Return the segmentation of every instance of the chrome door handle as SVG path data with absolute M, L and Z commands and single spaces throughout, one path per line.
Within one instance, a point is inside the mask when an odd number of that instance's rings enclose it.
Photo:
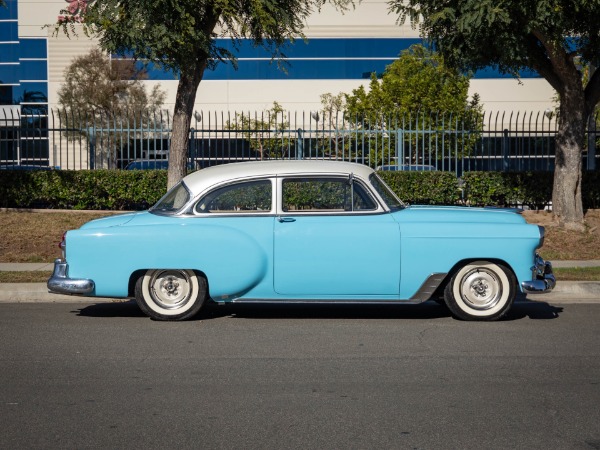
M 277 219 L 280 223 L 289 222 L 295 222 L 296 220 L 295 218 L 291 217 L 283 217 L 279 216 Z

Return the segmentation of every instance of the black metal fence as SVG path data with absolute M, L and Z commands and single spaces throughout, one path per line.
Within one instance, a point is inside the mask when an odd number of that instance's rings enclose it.
M 445 170 L 460 174 L 466 171 L 550 171 L 554 170 L 556 118 L 551 112 L 527 113 L 514 112 L 486 113 L 466 122 L 450 115 L 417 113 L 400 117 L 382 117 L 375 121 L 321 113 L 265 113 L 196 112 L 192 120 L 188 158 L 190 169 L 237 161 L 272 159 L 328 159 L 352 161 L 393 170 Z M 51 110 L 48 115 L 21 114 L 17 107 L 0 109 L 0 168 L 21 168 L 44 167 L 69 170 L 104 169 L 167 168 L 173 117 L 167 112 L 116 117 L 110 114 L 90 112 L 84 116 L 61 110 Z M 600 161 L 596 151 L 600 135 L 596 129 L 597 117 L 589 122 L 587 143 L 583 156 L 584 169 L 596 170 Z

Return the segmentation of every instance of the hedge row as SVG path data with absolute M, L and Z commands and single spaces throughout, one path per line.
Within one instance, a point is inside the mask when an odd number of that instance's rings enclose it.
M 106 170 L 88 171 L 4 171 L 0 172 L 0 206 L 12 208 L 40 208 L 106 210 L 140 210 L 148 208 L 165 194 L 168 174 L 163 170 L 131 171 Z M 435 204 L 442 205 L 465 204 L 476 206 L 503 206 L 524 205 L 534 208 L 540 208 L 551 202 L 553 174 L 549 172 L 467 172 L 459 180 L 453 173 L 433 171 L 429 172 L 380 172 L 380 174 L 401 199 L 412 204 Z M 600 172 L 584 172 L 582 189 L 584 209 L 600 209 Z
M 436 204 L 441 205 L 464 204 L 475 206 L 526 206 L 532 209 L 540 209 L 551 203 L 553 184 L 553 172 L 467 172 L 458 180 L 454 174 L 446 172 L 381 172 L 380 174 L 400 198 L 414 204 Z M 584 172 L 582 181 L 583 205 L 585 209 L 600 209 L 600 172 Z
M 109 210 L 141 210 L 146 209 L 160 199 L 166 193 L 167 179 L 167 170 L 130 171 L 108 170 L 84 171 L 4 171 L 0 172 L 0 207 L 30 208 Z

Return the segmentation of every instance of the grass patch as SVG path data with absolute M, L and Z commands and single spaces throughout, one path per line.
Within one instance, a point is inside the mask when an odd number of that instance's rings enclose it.
M 3 238 L 0 242 L 0 262 L 30 263 L 51 262 L 62 255 L 58 245 L 65 231 L 78 228 L 83 224 L 93 219 L 104 217 L 115 214 L 114 212 L 94 212 L 52 211 L 6 210 L 8 211 L 0 211 L 0 229 L 2 229 Z
M 558 282 L 563 281 L 600 281 L 600 267 L 590 267 L 588 268 L 553 268 L 553 271 Z
M 52 274 L 52 271 L 0 271 L 0 283 L 45 283 L 49 279 Z

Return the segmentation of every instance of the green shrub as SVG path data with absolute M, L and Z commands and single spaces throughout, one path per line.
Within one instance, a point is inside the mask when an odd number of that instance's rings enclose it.
M 85 171 L 62 171 L 1 171 L 0 176 L 0 206 L 18 208 L 84 209 L 93 210 L 137 210 L 146 209 L 160 199 L 166 191 L 167 179 L 167 172 L 163 170 L 133 171 L 107 170 Z
M 455 174 L 449 172 L 435 171 L 426 171 L 422 172 L 414 171 L 382 171 L 378 173 L 382 178 L 398 196 L 404 203 L 419 204 L 423 204 L 452 205 L 460 202 L 461 198 L 461 194 Z
M 1 170 L 0 175 L 0 207 L 105 210 L 139 210 L 146 209 L 158 201 L 166 193 L 167 175 L 166 170 L 148 170 L 132 171 L 110 170 L 82 171 L 19 171 Z M 413 204 L 451 205 L 464 203 L 474 206 L 506 206 L 525 205 L 531 208 L 541 208 L 551 202 L 553 182 L 553 172 L 466 172 L 460 182 L 453 173 L 440 171 L 422 172 L 403 172 L 383 171 L 378 173 L 403 201 Z M 600 172 L 584 172 L 582 181 L 583 205 L 585 209 L 600 209 Z
M 553 173 L 549 172 L 468 172 L 463 175 L 465 194 L 470 204 L 474 206 L 505 206 L 524 205 L 534 209 L 541 209 L 551 201 L 552 193 Z

